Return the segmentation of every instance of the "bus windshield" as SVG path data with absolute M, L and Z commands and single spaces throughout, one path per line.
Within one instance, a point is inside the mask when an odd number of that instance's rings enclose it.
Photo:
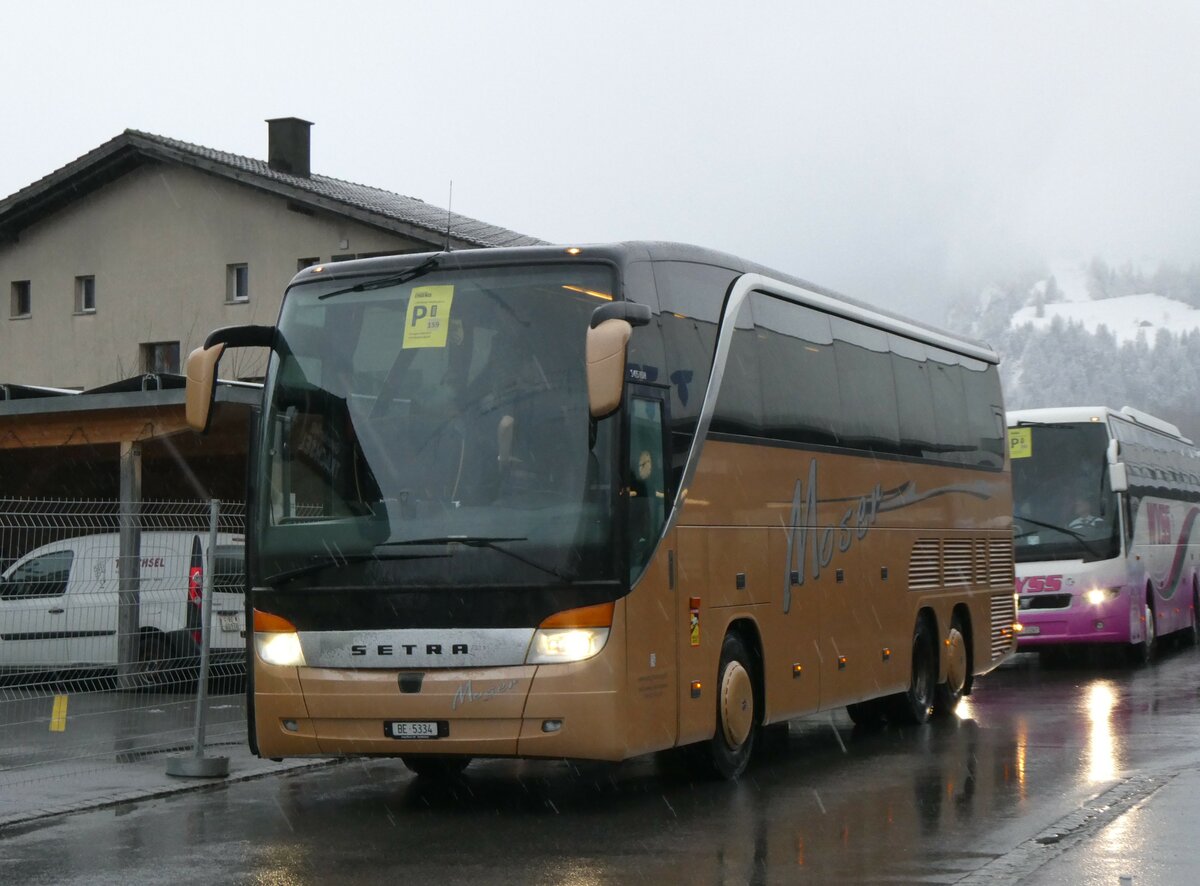
M 616 572 L 612 550 L 616 421 L 592 422 L 588 407 L 584 351 L 590 315 L 613 291 L 613 271 L 606 266 L 576 264 L 442 270 L 348 285 L 345 278 L 297 285 L 287 293 L 267 382 L 268 396 L 259 445 L 259 472 L 268 482 L 258 503 L 258 578 L 271 584 L 288 580 L 312 587 L 344 586 L 356 571 L 367 570 L 356 584 L 471 585 L 540 585 L 611 579 Z
M 1106 455 L 1108 436 L 1104 423 L 1036 424 L 1022 427 L 1029 432 L 1027 455 L 1011 459 L 1014 503 L 1015 558 L 1017 562 L 1079 559 L 1093 561 L 1115 557 L 1119 552 L 1119 524 L 1116 498 L 1109 485 Z

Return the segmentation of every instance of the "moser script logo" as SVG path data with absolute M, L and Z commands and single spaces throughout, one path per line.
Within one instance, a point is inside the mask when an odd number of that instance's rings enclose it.
M 398 655 L 411 656 L 419 654 L 430 655 L 440 655 L 444 654 L 459 655 L 469 655 L 469 644 L 457 643 L 450 646 L 448 653 L 444 653 L 444 644 L 424 644 L 424 653 L 417 653 L 422 644 L 376 644 L 373 649 L 366 644 L 356 644 L 351 646 L 351 655 L 356 656 L 366 656 L 370 653 L 379 656 L 394 656 Z
M 791 589 L 793 585 L 803 586 L 810 569 L 813 580 L 820 578 L 821 570 L 830 564 L 836 551 L 846 553 L 855 541 L 863 539 L 878 516 L 883 492 L 879 483 L 867 494 L 854 498 L 841 500 L 849 503 L 837 524 L 820 527 L 818 523 L 818 505 L 822 502 L 818 495 L 818 461 L 814 458 L 810 462 L 806 494 L 804 482 L 798 479 L 795 484 L 789 526 L 787 533 L 787 571 L 783 601 L 783 613 L 789 613 L 791 605 Z M 806 567 L 806 557 L 810 562 Z

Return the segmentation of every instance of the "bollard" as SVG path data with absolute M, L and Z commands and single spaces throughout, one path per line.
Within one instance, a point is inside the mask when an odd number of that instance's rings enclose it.
M 204 571 L 201 625 L 201 647 L 197 689 L 196 726 L 193 753 L 192 757 L 172 757 L 167 759 L 166 774 L 183 777 L 226 777 L 229 772 L 229 761 L 227 757 L 205 757 L 204 748 L 207 711 L 206 705 L 209 670 L 209 654 L 213 590 L 215 583 L 216 554 L 218 530 L 219 501 L 214 499 L 210 501 L 209 542 Z

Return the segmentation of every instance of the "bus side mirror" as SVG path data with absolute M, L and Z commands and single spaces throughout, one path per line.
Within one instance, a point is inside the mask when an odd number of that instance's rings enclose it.
M 217 378 L 217 366 L 227 347 L 274 347 L 276 327 L 257 326 L 223 327 L 210 333 L 203 346 L 194 350 L 189 354 L 186 365 L 186 382 L 185 415 L 188 426 L 200 433 L 206 433 L 210 425 Z
M 1127 492 L 1129 487 L 1126 464 L 1119 462 L 1108 464 L 1110 487 L 1114 493 Z
M 626 363 L 626 348 L 632 333 L 632 325 L 625 319 L 608 319 L 602 321 L 599 325 L 588 329 L 586 343 L 586 368 L 589 408 L 592 418 L 603 418 L 616 410 L 621 402 Z

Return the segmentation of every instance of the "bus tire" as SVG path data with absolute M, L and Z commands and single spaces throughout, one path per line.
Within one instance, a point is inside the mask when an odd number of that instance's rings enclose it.
M 1190 646 L 1195 646 L 1200 645 L 1200 609 L 1197 602 L 1197 593 L 1194 589 L 1189 624 L 1183 634 L 1184 644 Z
M 912 670 L 908 690 L 892 697 L 890 717 L 894 722 L 918 725 L 928 722 L 933 713 L 938 673 L 938 660 L 935 635 L 927 617 L 920 616 L 915 624 L 912 645 Z
M 1152 605 L 1147 601 L 1144 605 L 1144 619 L 1146 624 L 1143 642 L 1128 647 L 1128 653 L 1131 664 L 1138 666 L 1146 666 L 1151 664 L 1155 657 L 1158 645 Z
M 472 761 L 472 757 L 466 756 L 433 755 L 429 756 L 401 756 L 401 762 L 419 778 L 435 781 L 450 781 L 460 776 Z
M 966 628 L 960 613 L 954 613 L 946 639 L 947 657 L 946 680 L 936 685 L 933 716 L 944 717 L 952 715 L 963 696 L 972 667 L 970 652 L 966 637 Z
M 752 659 L 741 638 L 737 634 L 729 633 L 723 641 L 717 675 L 716 724 L 715 734 L 709 742 L 709 762 L 716 775 L 727 780 L 734 780 L 744 772 L 754 751 L 761 715 L 757 708 L 755 689 L 755 671 Z

